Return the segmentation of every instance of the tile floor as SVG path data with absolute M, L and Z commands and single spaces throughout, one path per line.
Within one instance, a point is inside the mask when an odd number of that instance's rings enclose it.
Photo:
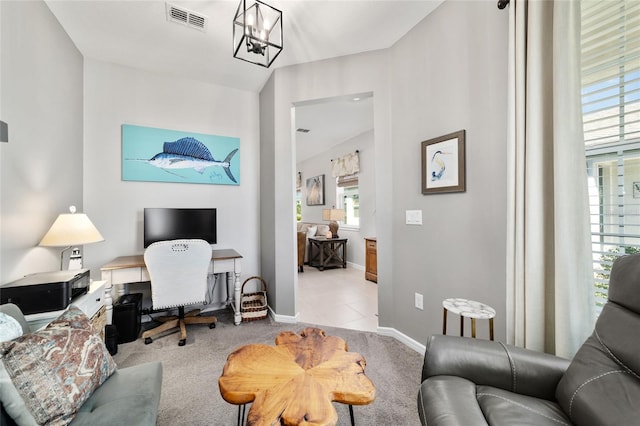
M 364 279 L 364 270 L 355 269 L 349 266 L 345 269 L 339 268 L 321 271 L 305 264 L 303 273 L 298 272 L 297 307 L 299 314 L 299 321 L 313 324 L 376 332 L 378 324 L 377 307 L 378 294 L 377 284 Z

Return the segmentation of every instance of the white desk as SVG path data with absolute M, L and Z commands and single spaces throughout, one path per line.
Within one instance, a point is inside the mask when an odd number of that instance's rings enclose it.
M 120 256 L 101 267 L 102 280 L 106 281 L 106 303 L 107 324 L 112 324 L 113 304 L 113 292 L 115 288 L 117 298 L 127 293 L 127 284 L 150 281 L 149 275 L 145 265 L 143 255 Z M 234 325 L 239 325 L 242 319 L 240 309 L 240 296 L 241 286 L 239 278 L 241 273 L 241 260 L 242 256 L 232 249 L 225 249 L 221 250 L 213 250 L 209 273 L 212 274 L 225 273 L 227 277 L 227 296 L 226 305 L 231 304 L 234 310 Z M 234 289 L 233 293 L 228 290 L 232 285 Z

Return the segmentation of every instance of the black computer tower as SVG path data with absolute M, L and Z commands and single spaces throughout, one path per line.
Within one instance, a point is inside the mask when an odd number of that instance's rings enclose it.
M 117 328 L 118 343 L 125 343 L 133 341 L 137 339 L 140 333 L 141 327 L 142 293 L 133 293 L 121 296 L 113 307 L 113 324 Z

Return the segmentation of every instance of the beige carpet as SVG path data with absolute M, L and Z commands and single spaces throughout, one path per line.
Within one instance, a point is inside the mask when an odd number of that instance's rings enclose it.
M 163 362 L 163 385 L 157 425 L 236 425 L 238 407 L 227 403 L 220 396 L 217 382 L 229 353 L 239 346 L 254 343 L 274 344 L 275 337 L 282 331 L 288 330 L 299 332 L 311 324 L 278 324 L 268 319 L 234 326 L 229 310 L 215 312 L 219 321 L 217 327 L 211 330 L 205 325 L 189 326 L 187 345 L 179 348 L 177 333 L 156 339 L 149 345 L 145 345 L 142 339 L 120 345 L 114 358 L 119 368 L 156 360 Z M 370 405 L 354 407 L 356 425 L 374 426 L 379 425 L 400 425 L 405 426 L 420 425 L 416 401 L 422 366 L 422 356 L 394 339 L 374 333 L 321 326 L 329 335 L 339 336 L 347 342 L 350 351 L 361 353 L 367 361 L 365 372 L 376 387 L 376 400 Z M 350 425 L 347 405 L 335 403 L 339 418 L 338 425 Z

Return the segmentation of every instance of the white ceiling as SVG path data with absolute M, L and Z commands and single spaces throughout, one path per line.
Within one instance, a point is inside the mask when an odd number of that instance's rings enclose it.
M 259 91 L 267 80 L 273 68 L 390 47 L 442 2 L 442 0 L 288 0 L 265 0 L 265 2 L 283 12 L 284 50 L 269 70 L 265 68 L 233 58 L 233 19 L 240 0 L 171 0 L 170 3 L 208 17 L 208 26 L 205 32 L 167 21 L 165 0 L 44 0 L 82 54 L 86 57 L 147 70 L 158 73 L 183 77 L 246 90 Z
M 302 128 L 310 131 L 306 133 L 296 131 L 295 135 L 296 141 L 296 158 L 298 162 L 305 160 L 363 133 L 373 129 L 374 117 L 372 93 L 366 93 L 316 101 L 295 107 L 295 122 L 296 130 Z
M 85 57 L 181 78 L 191 79 L 234 88 L 259 92 L 275 68 L 390 47 L 440 4 L 442 0 L 263 0 L 283 12 L 284 50 L 269 69 L 233 58 L 233 19 L 240 0 L 170 0 L 169 3 L 207 17 L 207 30 L 202 31 L 167 21 L 165 0 L 45 0 L 47 5 L 80 51 Z M 312 129 L 308 134 L 296 133 L 298 142 L 298 161 L 316 154 L 319 147 L 327 147 L 373 128 L 372 99 L 355 103 L 347 98 L 334 102 L 321 102 L 316 105 L 307 105 L 296 108 L 296 126 Z

